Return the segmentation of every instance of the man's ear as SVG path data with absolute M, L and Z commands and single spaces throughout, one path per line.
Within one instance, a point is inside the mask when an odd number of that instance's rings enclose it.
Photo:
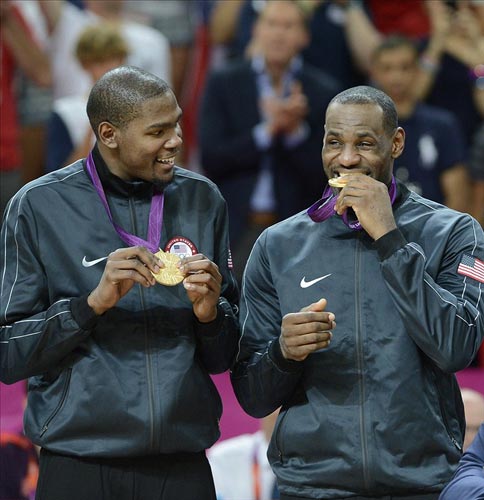
M 404 130 L 400 127 L 398 127 L 394 135 L 392 146 L 392 158 L 395 159 L 399 157 L 402 153 L 404 149 L 405 138 L 405 134 Z
M 108 122 L 104 121 L 99 124 L 98 131 L 99 139 L 103 144 L 109 148 L 114 149 L 118 146 L 117 141 L 117 130 L 115 126 Z

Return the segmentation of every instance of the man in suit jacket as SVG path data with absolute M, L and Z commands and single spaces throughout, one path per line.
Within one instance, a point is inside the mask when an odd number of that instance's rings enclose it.
M 340 89 L 337 81 L 321 71 L 303 63 L 299 55 L 309 40 L 304 12 L 296 2 L 276 0 L 267 3 L 257 19 L 247 59 L 231 63 L 209 75 L 202 102 L 199 124 L 199 139 L 202 166 L 205 173 L 217 183 L 228 203 L 231 241 L 234 257 L 236 275 L 240 278 L 246 260 L 256 238 L 265 227 L 306 208 L 320 197 L 324 187 L 321 178 L 321 145 L 325 110 L 329 101 Z

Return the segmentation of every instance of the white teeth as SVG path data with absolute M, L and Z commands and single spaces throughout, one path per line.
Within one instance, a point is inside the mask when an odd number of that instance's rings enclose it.
M 174 164 L 174 158 L 164 159 L 157 158 L 157 160 L 156 161 L 163 164 L 172 165 Z

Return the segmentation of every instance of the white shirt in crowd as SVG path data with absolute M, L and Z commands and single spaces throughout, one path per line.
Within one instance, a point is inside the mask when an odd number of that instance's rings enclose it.
M 90 77 L 83 69 L 77 60 L 74 52 L 78 37 L 86 27 L 101 20 L 96 14 L 87 10 L 82 10 L 68 2 L 64 2 L 59 20 L 48 42 L 48 47 L 51 59 L 54 83 L 53 88 L 54 99 L 70 95 L 84 95 L 88 93 L 92 85 Z M 122 24 L 122 33 L 125 37 L 130 51 L 127 61 L 127 65 L 133 65 L 150 72 L 164 79 L 167 83 L 171 85 L 171 62 L 170 49 L 168 40 L 162 33 L 151 27 L 140 23 L 124 20 Z
M 261 430 L 253 434 L 245 434 L 221 441 L 208 450 L 207 454 L 212 470 L 218 500 L 272 500 L 272 494 L 275 482 L 275 478 L 267 458 L 267 450 L 268 444 Z

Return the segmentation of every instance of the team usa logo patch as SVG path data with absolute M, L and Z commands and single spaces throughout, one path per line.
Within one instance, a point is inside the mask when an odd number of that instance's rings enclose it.
M 177 255 L 180 258 L 182 258 L 193 255 L 198 253 L 196 246 L 189 239 L 180 236 L 176 236 L 171 239 L 166 245 L 164 251 L 170 253 Z
M 484 262 L 472 256 L 464 254 L 458 267 L 457 272 L 462 275 L 467 276 L 476 280 L 480 282 L 480 283 L 484 283 Z

